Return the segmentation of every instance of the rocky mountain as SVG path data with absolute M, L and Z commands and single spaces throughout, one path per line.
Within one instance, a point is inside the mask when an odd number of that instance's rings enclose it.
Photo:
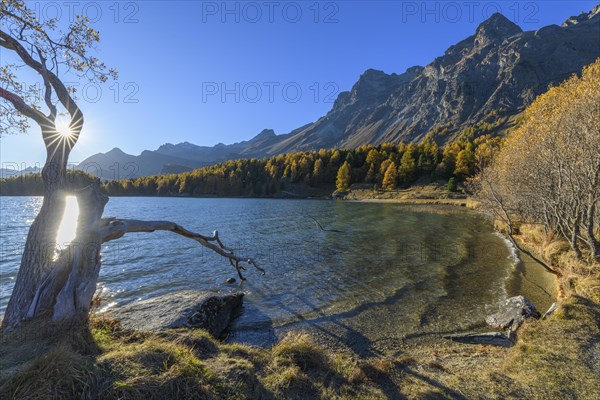
M 483 119 L 492 112 L 507 115 L 517 115 L 538 95 L 546 91 L 549 86 L 560 82 L 600 57 L 600 6 L 590 13 L 569 19 L 563 26 L 551 25 L 536 31 L 526 32 L 499 13 L 494 14 L 477 28 L 476 33 L 453 46 L 427 66 L 411 68 L 401 75 L 387 75 L 379 71 L 367 70 L 349 92 L 341 93 L 329 113 L 293 136 L 283 140 L 269 151 L 282 152 L 319 147 L 353 147 L 367 143 L 377 144 L 385 142 L 418 141 L 435 127 L 448 126 L 450 134 L 441 141 L 452 138 L 451 133 Z
M 156 152 L 160 154 L 181 158 L 192 160 L 202 160 L 208 164 L 222 161 L 242 156 L 246 156 L 250 157 L 256 154 L 262 154 L 264 147 L 269 145 L 270 141 L 277 137 L 275 133 L 272 129 L 264 129 L 262 132 L 250 140 L 227 145 L 220 143 L 212 147 L 203 146 L 199 146 L 186 142 L 180 143 L 175 145 L 168 143 L 159 147 Z
M 158 175 L 165 164 L 174 164 L 189 163 L 189 161 L 176 157 L 161 154 L 154 151 L 144 151 L 138 156 L 127 154 L 118 148 L 114 148 L 108 152 L 96 154 L 79 163 L 76 168 L 98 176 L 105 179 L 126 179 L 141 176 Z M 198 161 L 189 165 L 190 169 L 200 167 L 202 163 Z
M 559 83 L 600 57 L 600 4 L 591 11 L 569 19 L 560 26 L 551 25 L 538 30 L 526 32 L 498 12 L 477 27 L 475 34 L 452 46 L 442 55 L 425 67 L 415 66 L 400 74 L 389 74 L 371 69 L 362 74 L 350 91 L 340 93 L 331 110 L 318 120 L 284 135 L 277 135 L 271 130 L 265 130 L 251 140 L 229 145 L 219 144 L 213 147 L 198 146 L 188 143 L 166 144 L 154 151 L 145 151 L 139 156 L 130 156 L 115 149 L 108 153 L 95 155 L 84 161 L 83 166 L 91 160 L 102 165 L 106 162 L 125 164 L 131 162 L 138 164 L 136 175 L 159 174 L 168 163 L 170 169 L 193 168 L 230 159 L 267 156 L 295 151 L 337 147 L 354 147 L 365 144 L 422 140 L 428 132 L 444 126 L 444 134 L 435 138 L 441 143 L 451 141 L 461 129 L 485 119 L 516 116 L 550 86 Z
M 179 173 L 232 159 L 263 156 L 265 147 L 270 146 L 273 141 L 281 137 L 276 135 L 272 129 L 265 129 L 251 140 L 227 145 L 220 143 L 213 147 L 199 146 L 186 142 L 175 144 L 168 143 L 161 146 L 155 151 L 144 151 L 138 156 L 130 155 L 117 148 L 113 149 L 106 153 L 99 153 L 92 156 L 79 163 L 77 168 L 106 179 L 127 179 L 142 176 L 146 176 L 170 173 Z

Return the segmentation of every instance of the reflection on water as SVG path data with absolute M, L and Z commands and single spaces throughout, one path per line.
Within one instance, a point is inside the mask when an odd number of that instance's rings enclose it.
M 182 289 L 242 290 L 247 294 L 245 310 L 235 324 L 232 339 L 261 342 L 286 329 L 309 326 L 336 340 L 360 343 L 394 343 L 412 337 L 473 327 L 510 295 L 525 294 L 542 310 L 552 302 L 551 282 L 545 274 L 528 262 L 517 262 L 506 244 L 479 215 L 459 208 L 299 200 L 158 198 L 112 198 L 104 214 L 128 218 L 173 220 L 193 230 L 208 233 L 217 228 L 226 245 L 236 248 L 241 255 L 255 258 L 268 272 L 264 277 L 249 268 L 246 282 L 229 285 L 223 282 L 230 277 L 237 277 L 233 268 L 223 259 L 194 242 L 168 232 L 131 234 L 103 247 L 103 264 L 99 281 L 104 307 L 116 306 Z M 4 198 L 1 205 L 3 246 L 0 291 L 0 311 L 5 308 L 16 274 L 20 256 L 13 246 L 22 243 L 39 201 L 34 198 Z M 319 229 L 311 217 L 319 221 L 325 230 Z
M 66 246 L 76 237 L 77 223 L 78 218 L 79 214 L 79 209 L 77 199 L 75 196 L 66 196 L 66 205 L 64 215 L 61 221 L 57 235 L 57 244 L 60 246 Z

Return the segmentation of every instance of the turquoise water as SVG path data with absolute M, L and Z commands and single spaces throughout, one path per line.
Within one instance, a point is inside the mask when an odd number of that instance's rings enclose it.
M 268 271 L 264 277 L 249 267 L 245 283 L 226 284 L 225 279 L 238 276 L 228 262 L 192 241 L 168 232 L 130 234 L 105 246 L 99 284 L 103 310 L 181 289 L 241 290 L 246 293 L 244 311 L 235 323 L 229 340 L 266 343 L 289 328 L 308 327 L 341 342 L 360 341 L 385 345 L 441 332 L 465 330 L 476 326 L 508 296 L 525 293 L 542 310 L 552 303 L 551 279 L 534 266 L 520 262 L 502 237 L 494 233 L 491 225 L 476 213 L 454 207 L 361 203 L 311 200 L 158 198 L 111 198 L 104 216 L 144 219 L 170 219 L 194 231 L 209 234 L 216 228 L 225 244 L 238 249 L 240 254 L 253 257 Z M 0 312 L 5 309 L 18 269 L 21 247 L 42 199 L 34 197 L 2 197 L 0 208 L 1 223 Z M 317 219 L 324 228 L 341 232 L 321 231 L 310 217 Z

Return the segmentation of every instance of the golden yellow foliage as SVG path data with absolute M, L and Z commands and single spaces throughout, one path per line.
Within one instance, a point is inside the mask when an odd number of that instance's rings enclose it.
M 552 88 L 537 98 L 525 111 L 522 123 L 506 139 L 492 166 L 478 176 L 482 189 L 480 194 L 499 218 L 544 224 L 565 238 L 579 258 L 583 256 L 580 247 L 582 243 L 589 247 L 591 258 L 600 257 L 597 238 L 598 226 L 598 211 L 596 207 L 600 200 L 600 59 L 584 69 L 581 77 L 574 75 L 560 85 Z M 487 149 L 480 147 L 482 153 Z

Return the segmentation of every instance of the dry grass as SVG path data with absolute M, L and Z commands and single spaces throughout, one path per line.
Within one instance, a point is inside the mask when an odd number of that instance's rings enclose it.
M 574 296 L 590 299 L 596 303 L 600 303 L 600 264 L 596 262 L 589 262 L 578 260 L 575 256 L 568 243 L 563 239 L 550 232 L 545 232 L 542 227 L 534 225 L 523 225 L 519 228 L 520 234 L 517 238 L 531 251 L 546 260 L 558 269 L 562 275 L 559 283 L 561 292 L 564 298 L 568 299 Z
M 520 332 L 522 339 L 510 354 L 504 368 L 511 377 L 527 387 L 534 388 L 528 397 L 534 399 L 566 398 L 597 399 L 600 385 L 600 308 L 597 303 L 578 296 L 572 296 L 562 304 L 558 312 L 547 320 L 531 322 Z
M 202 330 L 175 330 L 158 333 L 140 333 L 123 331 L 114 320 L 93 320 L 90 325 L 91 329 L 54 326 L 45 326 L 42 334 L 38 334 L 39 327 L 34 322 L 27 324 L 17 332 L 3 337 L 0 343 L 2 377 L 0 381 L 0 398 L 37 399 L 61 399 L 82 398 L 105 399 L 278 399 L 306 399 L 317 398 L 340 399 L 369 399 L 384 398 L 380 389 L 367 383 L 357 360 L 349 354 L 330 354 L 315 344 L 304 334 L 291 334 L 271 349 L 259 349 L 237 344 L 224 344 L 215 340 Z M 35 349 L 27 349 L 35 343 Z

